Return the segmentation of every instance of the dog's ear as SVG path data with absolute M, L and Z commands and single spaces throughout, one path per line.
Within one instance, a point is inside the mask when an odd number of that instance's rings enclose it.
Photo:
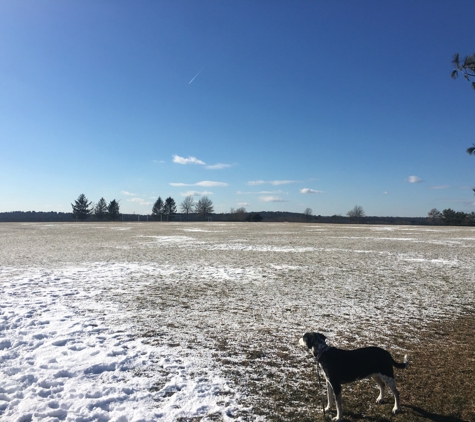
M 321 341 L 326 342 L 326 338 L 323 334 L 319 333 L 316 334 Z

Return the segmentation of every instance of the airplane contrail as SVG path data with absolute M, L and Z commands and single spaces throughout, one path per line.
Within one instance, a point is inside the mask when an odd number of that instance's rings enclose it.
M 202 71 L 203 69 L 204 71 L 204 67 L 190 80 L 189 84 L 191 84 L 194 80 Z

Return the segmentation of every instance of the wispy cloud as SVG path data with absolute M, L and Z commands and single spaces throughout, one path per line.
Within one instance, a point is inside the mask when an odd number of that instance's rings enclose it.
M 432 186 L 431 189 L 439 190 L 443 189 L 447 189 L 451 187 L 448 185 L 440 185 L 438 186 Z
M 276 180 L 274 181 L 273 181 L 268 182 L 272 185 L 283 185 L 287 184 L 298 183 L 298 181 L 290 180 Z
M 137 194 L 133 193 L 126 191 L 121 191 L 122 194 L 128 196 L 134 196 Z
M 192 191 L 181 192 L 180 195 L 184 197 L 191 196 L 202 196 L 211 195 L 214 193 L 206 190 L 201 192 L 190 190 Z
M 300 193 L 305 194 L 314 194 L 323 193 L 323 191 L 316 190 L 314 189 L 306 188 L 302 188 L 301 190 L 300 188 Z
M 203 181 L 192 184 L 180 183 L 169 183 L 171 186 L 178 187 L 192 186 L 209 187 L 224 187 L 228 186 L 228 183 L 223 182 L 209 181 Z
M 250 203 L 244 202 L 238 202 L 237 205 L 241 207 L 245 207 L 250 206 Z
M 150 202 L 149 202 L 141 198 L 136 197 L 126 200 L 129 202 L 138 203 L 136 204 L 143 205 L 151 205 L 154 203 Z
M 281 190 L 276 190 L 274 191 L 237 191 L 236 193 L 239 195 L 267 195 L 280 194 L 284 194 L 285 192 Z
M 268 181 L 260 180 L 256 180 L 254 181 L 250 181 L 246 183 L 251 186 L 266 184 L 270 184 L 275 186 L 288 184 L 297 183 L 298 183 L 298 181 L 292 180 L 278 180 Z
M 214 170 L 218 170 L 228 168 L 232 166 L 230 164 L 218 163 L 213 165 L 208 165 L 204 167 L 207 169 Z
M 410 176 L 406 179 L 404 179 L 408 182 L 413 184 L 417 183 L 421 183 L 422 181 L 423 180 L 416 176 Z
M 260 199 L 258 200 L 265 202 L 288 202 L 288 201 L 278 196 L 262 196 L 258 198 Z
M 203 161 L 191 156 L 187 158 L 181 157 L 177 155 L 173 155 L 173 162 L 175 163 L 184 165 L 191 164 L 205 165 L 207 163 L 203 162 Z

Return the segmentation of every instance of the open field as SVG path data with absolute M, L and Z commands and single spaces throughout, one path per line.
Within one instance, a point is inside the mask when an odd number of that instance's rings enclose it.
M 315 363 L 298 344 L 299 335 L 308 330 L 324 332 L 332 345 L 351 348 L 371 344 L 387 348 L 398 361 L 407 353 L 412 363 L 406 371 L 396 371 L 403 413 L 393 417 L 391 395 L 385 405 L 376 405 L 377 390 L 371 382 L 363 381 L 343 387 L 343 408 L 349 421 L 475 421 L 474 367 L 475 229 L 466 227 L 352 226 L 270 223 L 154 223 L 0 224 L 0 421 L 71 421 L 320 421 L 322 389 L 317 384 Z

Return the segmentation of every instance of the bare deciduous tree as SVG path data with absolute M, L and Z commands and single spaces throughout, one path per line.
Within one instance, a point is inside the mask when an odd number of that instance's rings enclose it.
M 440 211 L 435 208 L 432 208 L 428 213 L 428 219 L 432 225 L 440 221 L 442 214 Z
M 352 220 L 358 221 L 360 219 L 365 216 L 365 213 L 362 207 L 357 205 L 353 208 L 353 209 L 347 212 L 347 216 Z
M 204 219 L 205 221 L 206 219 L 207 214 L 212 213 L 214 210 L 213 204 L 211 200 L 207 196 L 203 196 L 196 204 L 195 207 L 195 211 L 198 215 L 202 215 Z
M 306 218 L 306 220 L 308 223 L 313 213 L 312 209 L 308 207 L 304 210 L 304 214 Z
M 231 208 L 231 211 L 232 219 L 236 221 L 243 221 L 246 219 L 246 215 L 247 213 L 245 208 L 243 207 L 236 208 L 238 209 Z
M 193 211 L 195 204 L 193 197 L 190 195 L 191 196 L 187 196 L 180 205 L 180 208 L 182 212 L 186 214 L 187 218 L 187 222 L 188 221 L 189 213 Z

